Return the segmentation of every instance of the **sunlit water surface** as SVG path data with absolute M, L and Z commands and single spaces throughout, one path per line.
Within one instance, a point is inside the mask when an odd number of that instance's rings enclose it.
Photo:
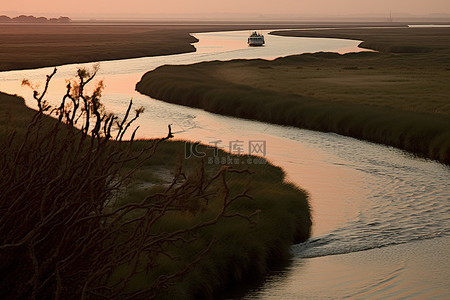
M 286 170 L 288 180 L 309 191 L 314 223 L 312 237 L 308 242 L 292 246 L 293 257 L 291 266 L 281 272 L 269 276 L 262 287 L 249 293 L 247 299 L 360 298 L 411 297 L 426 298 L 450 298 L 449 265 L 450 168 L 439 163 L 415 158 L 399 150 L 330 133 L 323 133 L 215 115 L 201 110 L 162 102 L 135 92 L 135 85 L 144 73 L 164 64 L 189 64 L 202 61 L 242 58 L 263 58 L 267 59 L 308 52 L 326 51 L 345 52 L 360 51 L 357 41 L 335 39 L 280 37 L 266 34 L 266 47 L 250 48 L 245 44 L 248 31 L 194 34 L 201 41 L 196 44 L 197 52 L 177 55 L 102 62 L 96 79 L 104 80 L 106 87 L 103 98 L 106 109 L 117 113 L 124 112 L 130 98 L 136 105 L 145 107 L 145 112 L 138 121 L 140 138 L 166 136 L 167 124 L 171 123 L 176 138 L 197 141 L 209 144 L 220 140 L 219 146 L 227 150 L 230 141 L 243 140 L 245 151 L 249 141 L 265 141 L 268 160 Z M 30 89 L 19 84 L 23 78 L 42 85 L 46 74 L 51 73 L 52 67 L 33 70 L 0 72 L 0 91 L 24 96 L 28 106 L 35 108 Z M 47 99 L 55 106 L 65 92 L 66 79 L 74 77 L 79 64 L 60 66 L 52 82 Z

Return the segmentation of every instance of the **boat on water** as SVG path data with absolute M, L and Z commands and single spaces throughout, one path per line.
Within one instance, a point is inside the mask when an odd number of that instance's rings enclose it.
M 248 45 L 251 46 L 263 46 L 265 43 L 264 36 L 261 34 L 255 31 L 248 37 Z

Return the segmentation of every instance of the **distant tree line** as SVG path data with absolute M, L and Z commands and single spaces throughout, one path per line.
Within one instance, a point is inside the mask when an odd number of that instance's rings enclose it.
M 49 19 L 45 17 L 37 17 L 30 15 L 31 16 L 22 15 L 15 17 L 11 18 L 5 15 L 1 15 L 0 18 L 0 23 L 14 22 L 21 23 L 68 23 L 72 21 L 69 17 L 65 17 L 61 16 L 58 18 L 51 18 Z

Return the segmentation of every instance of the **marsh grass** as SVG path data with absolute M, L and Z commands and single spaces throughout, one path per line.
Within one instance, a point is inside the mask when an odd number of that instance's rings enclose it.
M 163 66 L 144 75 L 135 88 L 140 92 L 168 102 L 201 108 L 214 113 L 327 132 L 332 132 L 400 148 L 422 156 L 450 164 L 450 90 L 449 73 L 445 68 L 450 60 L 450 54 L 445 52 L 434 53 L 404 54 L 361 53 L 341 55 L 334 53 L 324 53 L 306 54 L 277 59 L 273 61 L 255 60 L 235 60 L 227 62 L 210 62 L 184 66 Z
M 303 241 L 309 236 L 311 223 L 306 193 L 293 185 L 284 181 L 284 174 L 281 169 L 270 164 L 246 164 L 248 156 L 240 156 L 240 168 L 251 170 L 252 174 L 229 174 L 227 180 L 232 196 L 247 188 L 253 199 L 244 198 L 234 202 L 230 209 L 230 213 L 250 214 L 255 211 L 259 211 L 252 225 L 241 219 L 224 218 L 215 226 L 206 228 L 201 232 L 200 237 L 194 244 L 173 250 L 173 255 L 182 257 L 181 262 L 192 257 L 211 240 L 215 240 L 214 246 L 191 271 L 166 294 L 161 294 L 156 298 L 167 299 L 172 298 L 211 299 L 226 295 L 235 296 L 243 292 L 242 286 L 251 285 L 262 280 L 267 271 L 276 266 L 285 265 L 290 257 L 289 248 L 292 243 Z M 184 156 L 185 141 L 162 142 L 152 159 L 142 166 L 142 169 L 153 168 L 157 166 L 163 166 L 175 173 L 177 165 L 175 157 Z M 161 221 L 161 230 L 169 230 L 185 227 L 200 220 L 188 213 L 167 216 L 167 221 Z M 196 158 L 183 161 L 187 174 L 194 172 L 199 162 Z M 215 174 L 223 165 L 205 164 L 205 174 Z M 201 218 L 210 217 L 212 212 L 220 208 L 220 204 L 213 203 Z M 164 268 L 175 270 L 180 262 L 168 261 Z M 197 149 L 207 154 L 206 161 L 213 151 L 206 146 L 202 146 Z M 122 199 L 127 199 L 136 191 L 132 187 Z M 141 174 L 136 172 L 132 182 L 139 181 Z M 219 149 L 219 157 L 230 155 Z M 140 147 L 146 141 L 136 141 L 136 147 Z M 142 285 L 148 279 L 141 278 Z

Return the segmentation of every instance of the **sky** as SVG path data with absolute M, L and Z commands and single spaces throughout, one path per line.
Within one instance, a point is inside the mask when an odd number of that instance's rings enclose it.
M 220 14 L 267 15 L 337 15 L 378 14 L 401 13 L 417 15 L 423 15 L 439 13 L 450 14 L 450 0 L 78 0 L 74 1 L 52 0 L 0 0 L 0 13 L 9 15 L 16 14 L 33 14 L 43 16 L 51 16 L 62 15 L 72 17 L 92 17 L 109 15 L 113 16 L 128 15 L 144 16 L 167 15 L 186 15 L 199 14 L 207 16 L 220 16 Z

